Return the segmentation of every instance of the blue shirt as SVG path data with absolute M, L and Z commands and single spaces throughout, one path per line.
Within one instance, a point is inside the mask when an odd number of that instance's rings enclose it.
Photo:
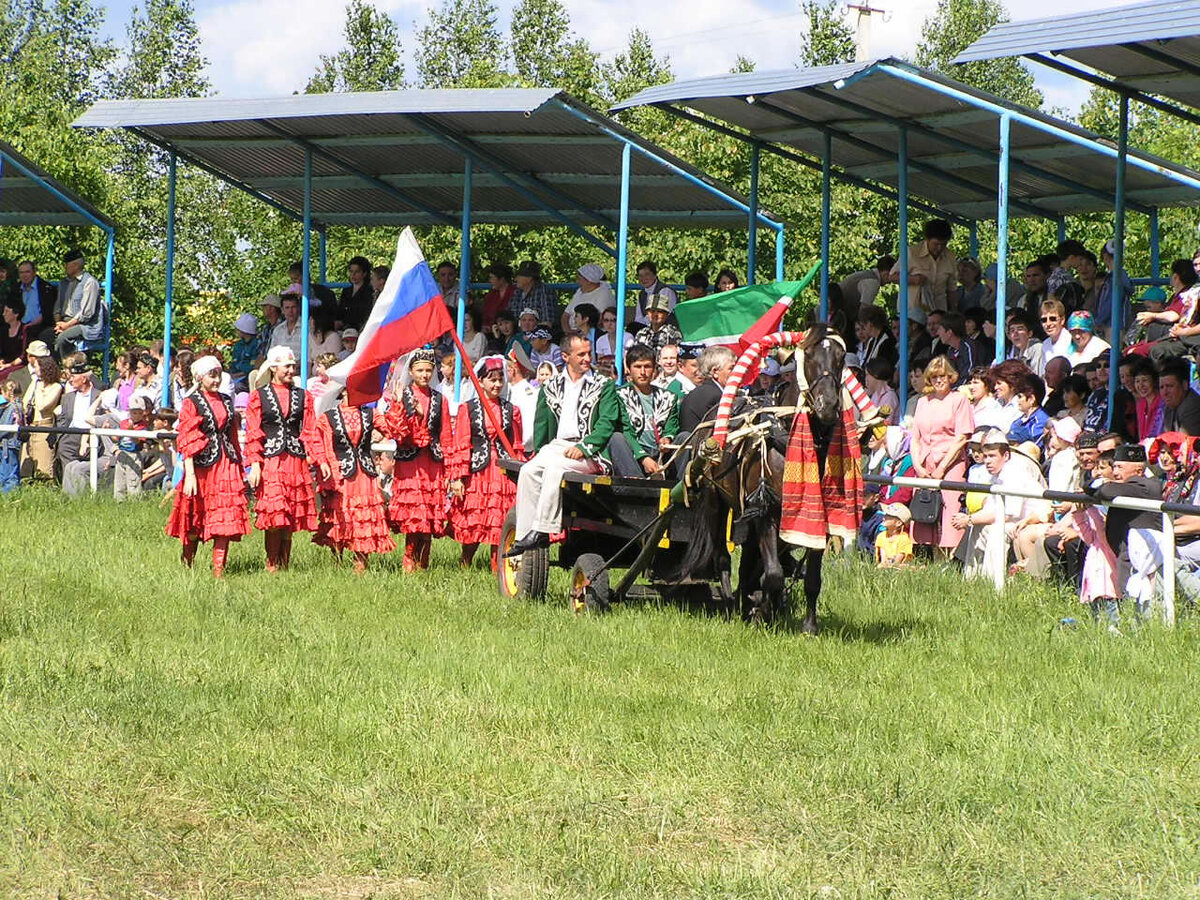
M 21 285 L 21 293 L 25 308 L 25 313 L 22 319 L 22 323 L 27 325 L 31 323 L 42 315 L 38 292 L 39 279 L 35 277 L 29 286 Z
M 1040 406 L 1030 414 L 1019 419 L 1011 426 L 1007 436 L 1010 443 L 1015 445 L 1026 441 L 1030 441 L 1040 446 L 1043 434 L 1049 418 L 1045 411 Z

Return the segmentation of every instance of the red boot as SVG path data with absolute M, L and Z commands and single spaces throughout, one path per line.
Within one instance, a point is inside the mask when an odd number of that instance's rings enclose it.
M 212 564 L 212 570 L 214 578 L 219 579 L 223 578 L 223 572 L 227 556 L 229 539 L 225 537 L 214 537 Z

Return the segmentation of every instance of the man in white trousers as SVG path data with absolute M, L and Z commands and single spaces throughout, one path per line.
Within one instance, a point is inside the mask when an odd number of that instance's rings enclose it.
M 614 382 L 591 370 L 591 342 L 584 335 L 568 334 L 563 341 L 564 369 L 541 386 L 536 409 L 532 446 L 536 454 L 522 465 L 518 480 L 516 505 L 517 513 L 516 534 L 521 535 L 505 556 L 516 556 L 533 549 L 550 546 L 550 536 L 562 530 L 561 480 L 565 472 L 601 473 L 610 470 L 611 464 L 602 454 L 619 422 L 619 409 Z

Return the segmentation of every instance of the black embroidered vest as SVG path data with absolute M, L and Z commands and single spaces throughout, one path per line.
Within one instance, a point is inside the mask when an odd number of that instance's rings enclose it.
M 325 413 L 332 427 L 333 448 L 338 460 L 342 478 L 349 479 L 354 476 L 356 468 L 362 470 L 368 477 L 376 477 L 377 473 L 371 453 L 371 439 L 373 424 L 373 409 L 361 406 L 359 410 L 362 433 L 357 443 L 351 443 L 347 430 L 341 407 L 339 406 Z
M 267 458 L 287 454 L 304 459 L 305 451 L 300 438 L 303 422 L 305 394 L 303 390 L 294 386 L 290 386 L 290 406 L 287 416 L 283 415 L 277 396 L 272 385 L 268 385 L 258 391 L 262 410 L 262 427 L 265 434 L 263 456 Z
M 499 461 L 512 459 L 497 435 L 489 439 L 487 431 L 487 418 L 481 402 L 477 397 L 466 401 L 471 423 L 471 444 L 470 471 L 473 473 L 485 470 L 494 452 Z M 513 406 L 509 401 L 499 400 L 501 425 L 505 434 L 512 438 Z
M 221 400 L 226 412 L 226 420 L 223 428 L 218 427 L 214 412 L 203 392 L 197 391 L 188 398 L 193 404 L 200 418 L 200 429 L 206 438 L 206 445 L 193 459 L 194 467 L 207 468 L 215 464 L 223 453 L 227 459 L 237 463 L 241 463 L 236 444 L 233 439 L 234 409 L 231 399 L 222 395 Z
M 443 461 L 443 450 L 440 443 L 440 435 L 443 399 L 439 391 L 431 390 L 431 394 L 428 413 L 426 417 L 426 426 L 430 436 L 429 451 L 436 461 Z M 401 400 L 406 416 L 415 417 L 420 416 L 420 409 L 416 401 L 411 384 L 402 391 Z M 395 455 L 396 460 L 412 460 L 421 448 L 410 446 L 398 446 Z

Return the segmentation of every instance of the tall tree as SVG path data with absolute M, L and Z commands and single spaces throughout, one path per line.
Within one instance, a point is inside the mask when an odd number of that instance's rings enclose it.
M 584 39 L 576 37 L 571 31 L 569 14 L 559 0 L 522 0 L 513 11 L 510 27 L 510 42 L 516 74 L 523 83 L 533 86 L 561 87 L 584 101 L 595 103 L 600 100 L 598 91 L 600 78 L 598 58 Z
M 668 82 L 673 78 L 669 56 L 656 57 L 650 35 L 642 30 L 635 27 L 630 34 L 627 49 L 616 56 L 610 64 L 604 68 L 604 93 L 609 103 L 616 103 L 626 99 L 647 87 Z
M 428 88 L 473 87 L 496 87 L 511 83 L 511 78 L 505 68 L 507 60 L 501 48 L 505 46 L 497 25 L 498 15 L 496 7 L 490 0 L 444 0 L 439 9 L 429 9 L 428 23 L 419 30 L 416 53 L 418 72 L 421 86 Z
M 807 17 L 807 29 L 801 39 L 801 62 L 805 67 L 827 66 L 852 61 L 855 57 L 855 38 L 853 29 L 846 23 L 841 3 L 836 0 L 805 0 L 801 5 L 802 13 Z
M 346 7 L 346 15 L 343 31 L 346 47 L 331 55 L 322 55 L 316 71 L 305 88 L 307 93 L 395 90 L 404 87 L 404 69 L 401 57 L 401 41 L 398 27 L 391 17 L 363 0 L 350 0 Z
M 954 58 L 995 25 L 1008 20 L 1007 12 L 1000 0 L 939 0 L 937 10 L 924 22 L 916 58 L 918 65 L 940 71 L 962 82 L 1025 106 L 1040 108 L 1044 97 L 1036 87 L 1032 73 L 1019 59 L 1009 58 L 952 65 Z

